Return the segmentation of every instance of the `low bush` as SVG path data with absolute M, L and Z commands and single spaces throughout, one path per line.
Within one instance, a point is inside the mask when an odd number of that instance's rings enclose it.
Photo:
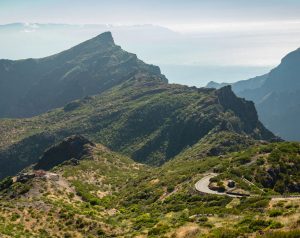
M 269 216 L 271 217 L 275 217 L 280 216 L 284 213 L 280 210 L 279 210 L 275 209 L 277 210 L 272 210 L 269 212 Z

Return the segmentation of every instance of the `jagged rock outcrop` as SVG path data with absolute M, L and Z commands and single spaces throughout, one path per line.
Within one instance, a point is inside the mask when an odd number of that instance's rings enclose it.
M 246 99 L 239 98 L 235 95 L 231 89 L 231 86 L 226 86 L 216 91 L 217 93 L 220 104 L 224 107 L 225 110 L 231 110 L 242 119 L 243 123 L 244 123 L 245 129 L 248 132 L 253 129 L 257 125 L 258 121 L 258 116 L 253 102 L 245 100 Z
M 242 131 L 252 135 L 254 138 L 259 139 L 268 138 L 269 140 L 280 141 L 280 138 L 273 135 L 270 131 L 266 130 L 259 120 L 255 106 L 252 101 L 248 101 L 242 98 L 237 97 L 232 90 L 230 85 L 229 85 L 216 90 L 216 94 L 218 97 L 219 102 L 225 110 L 233 111 L 235 115 L 238 116 L 240 124 L 238 126 L 240 129 Z M 259 129 L 259 132 L 256 136 L 255 134 Z M 227 126 L 223 124 L 224 128 Z M 227 122 L 224 123 L 228 124 Z M 237 126 L 234 127 L 237 128 Z
M 300 49 L 297 49 L 284 57 L 279 65 L 268 73 L 248 80 L 241 81 L 231 84 L 233 90 L 237 95 L 237 96 L 245 98 L 254 102 L 260 119 L 264 125 L 278 136 L 282 137 L 283 139 L 290 140 L 300 141 L 300 124 L 298 123 L 300 120 L 300 77 L 299 79 L 300 71 Z M 219 88 L 225 85 L 212 82 L 206 86 L 212 88 Z
M 37 169 L 48 170 L 66 161 L 73 159 L 80 160 L 84 155 L 88 155 L 90 146 L 94 146 L 94 144 L 87 139 L 80 135 L 75 135 L 67 138 L 58 144 L 48 149 L 40 159 L 34 167 L 34 169 Z

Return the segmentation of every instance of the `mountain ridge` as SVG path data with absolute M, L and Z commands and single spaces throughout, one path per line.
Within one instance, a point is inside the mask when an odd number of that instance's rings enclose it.
M 60 53 L 47 57 L 39 59 L 29 59 L 14 61 L 8 60 L 0 61 L 0 117 L 30 117 L 64 105 L 69 102 L 83 97 L 100 93 L 126 80 L 139 71 L 146 71 L 160 77 L 162 81 L 167 82 L 166 78 L 161 73 L 159 67 L 146 64 L 137 58 L 137 56 L 122 50 L 121 47 L 115 45 L 112 36 L 110 32 L 106 32 L 91 39 Z
M 66 137 L 76 134 L 80 134 L 97 143 L 101 143 L 111 149 L 129 156 L 135 161 L 158 166 L 173 158 L 188 146 L 192 146 L 207 135 L 227 131 L 235 133 L 258 140 L 272 140 L 275 136 L 259 122 L 254 104 L 237 97 L 229 87 L 217 90 L 170 84 L 162 74 L 157 66 L 148 65 L 139 60 L 135 55 L 121 50 L 120 46 L 115 46 L 111 33 L 107 32 L 70 49 L 49 58 L 45 58 L 46 67 L 54 67 L 46 78 L 29 90 L 38 93 L 44 100 L 39 100 L 33 93 L 28 99 L 41 105 L 45 103 L 54 106 L 52 99 L 63 98 L 61 107 L 31 118 L 21 119 L 0 120 L 0 128 L 3 136 L 0 140 L 0 163 L 3 168 L 0 172 L 1 177 L 10 175 L 31 164 L 37 162 L 44 150 Z M 72 101 L 70 97 L 60 97 L 64 91 L 74 92 L 73 96 L 77 95 L 78 81 L 83 88 L 90 87 L 97 94 Z M 40 69 L 37 65 L 37 70 L 43 71 L 45 66 L 42 62 Z M 62 77 L 52 78 L 53 72 Z M 87 74 L 95 76 L 86 79 Z M 97 82 L 98 76 L 104 80 Z M 40 92 L 43 87 L 47 92 Z M 26 105 L 33 106 L 25 100 Z M 75 69 L 79 67 L 79 74 Z M 100 89 L 95 91 L 99 85 Z
M 290 237 L 298 237 L 300 202 L 291 195 L 300 193 L 300 147 L 299 143 L 282 142 L 260 122 L 254 103 L 236 95 L 230 85 L 219 89 L 190 87 L 176 84 L 169 84 L 157 67 L 146 65 L 133 54 L 125 52 L 114 46 L 110 34 L 106 33 L 103 38 L 96 39 L 46 60 L 61 79 L 73 83 L 90 72 L 105 79 L 99 92 L 73 100 L 67 100 L 62 106 L 30 118 L 0 119 L 0 180 L 0 207 L 0 234 L 6 237 L 92 237 L 158 237 L 181 238 L 260 237 L 266 231 L 273 238 L 276 230 Z M 228 192 L 216 194 L 201 194 L 194 186 L 211 172 L 215 174 L 204 188 Z M 77 71 L 72 69 L 83 66 L 89 70 Z M 35 64 L 34 59 L 21 66 Z M 235 196 L 226 196 L 229 192 Z M 48 76 L 51 80 L 52 70 Z
M 241 81 L 231 84 L 234 92 L 240 97 L 246 98 L 248 100 L 254 101 L 260 119 L 265 126 L 283 139 L 290 140 L 300 141 L 299 133 L 300 129 L 297 122 L 300 120 L 299 104 L 300 98 L 300 81 L 299 77 L 300 73 L 299 69 L 300 61 L 300 48 L 291 52 L 281 59 L 281 63 L 267 74 L 243 81 Z M 218 88 L 223 85 L 211 83 L 207 87 Z
M 22 161 L 22 167 L 36 162 L 43 151 L 55 142 L 73 134 L 81 134 L 93 141 L 103 144 L 111 149 L 128 155 L 136 161 L 156 165 L 161 165 L 173 157 L 186 147 L 194 144 L 209 133 L 213 134 L 222 131 L 230 131 L 259 140 L 272 140 L 275 136 L 270 132 L 258 121 L 255 108 L 252 103 L 236 97 L 232 92 L 230 88 L 218 90 L 166 84 L 159 79 L 153 78 L 149 80 L 150 75 L 140 74 L 100 95 L 74 102 L 62 108 L 28 119 L 8 120 L 0 121 L 3 128 L 3 140 L 0 140 L 0 148 L 1 166 L 6 168 L 2 172 L 2 176 L 11 174 L 13 171 L 8 168 L 20 169 L 13 164 L 19 164 L 18 160 Z M 250 115 L 249 119 L 246 115 Z

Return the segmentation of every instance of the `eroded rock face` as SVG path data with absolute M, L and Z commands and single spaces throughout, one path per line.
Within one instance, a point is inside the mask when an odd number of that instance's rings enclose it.
M 240 121 L 234 130 L 240 133 L 241 131 L 251 135 L 256 139 L 263 139 L 278 141 L 282 140 L 266 129 L 259 120 L 257 112 L 254 103 L 243 98 L 237 97 L 232 90 L 230 85 L 219 89 L 215 91 L 218 98 L 219 104 L 227 111 L 232 111 L 239 119 Z M 226 125 L 225 128 L 229 128 Z
M 250 131 L 257 126 L 258 121 L 258 116 L 253 102 L 245 100 L 246 99 L 239 98 L 234 94 L 231 88 L 231 86 L 226 86 L 216 91 L 218 96 L 219 102 L 225 109 L 230 109 L 234 111 L 234 113 L 240 117 L 244 123 L 244 124 L 246 131 Z
M 45 151 L 44 155 L 43 155 L 33 169 L 37 169 L 48 170 L 66 161 L 73 159 L 80 160 L 84 155 L 88 155 L 89 151 L 89 148 L 94 146 L 94 144 L 84 137 L 80 135 L 76 135 L 65 138 L 61 143 L 60 143 L 52 147 Z

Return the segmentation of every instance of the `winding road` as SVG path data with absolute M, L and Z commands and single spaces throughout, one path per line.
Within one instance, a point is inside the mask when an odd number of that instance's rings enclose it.
M 203 193 L 208 194 L 212 194 L 227 195 L 227 194 L 220 192 L 215 191 L 210 189 L 209 187 L 210 181 L 210 179 L 218 175 L 219 174 L 213 173 L 211 173 L 205 176 L 196 183 L 195 186 L 196 190 Z
M 219 174 L 215 173 L 209 173 L 201 179 L 195 184 L 195 189 L 200 192 L 206 194 L 214 194 L 226 196 L 232 197 L 236 197 L 239 198 L 244 196 L 239 195 L 231 194 L 224 192 L 220 192 L 209 189 L 210 179 L 217 176 Z
M 210 173 L 206 175 L 195 184 L 195 189 L 200 192 L 206 194 L 214 194 L 226 196 L 235 197 L 243 197 L 239 195 L 229 194 L 225 192 L 220 192 L 209 189 L 210 179 L 217 176 L 219 174 L 215 173 Z M 300 195 L 274 195 L 272 196 L 268 196 L 272 199 L 300 199 Z M 247 180 L 247 181 L 255 186 L 254 184 Z M 249 196 L 259 196 L 257 195 L 253 195 L 253 194 Z

